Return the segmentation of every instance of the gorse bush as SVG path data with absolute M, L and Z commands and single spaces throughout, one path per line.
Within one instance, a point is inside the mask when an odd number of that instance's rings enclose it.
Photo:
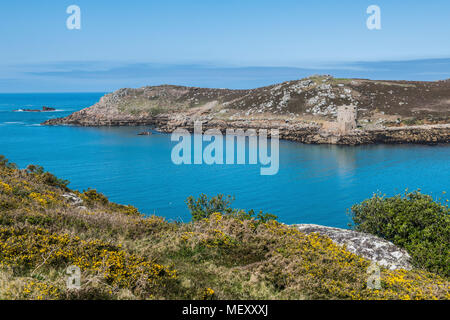
M 101 193 L 97 192 L 97 190 L 92 189 L 88 188 L 90 189 L 84 191 L 81 195 L 81 197 L 87 205 L 91 206 L 95 204 L 108 205 L 109 201 L 106 196 L 105 196 Z
M 10 163 L 8 159 L 6 159 L 4 155 L 0 155 L 0 167 L 2 167 L 12 169 L 16 169 L 17 167 L 14 163 Z
M 388 198 L 376 193 L 372 198 L 352 207 L 352 216 L 355 230 L 373 234 L 382 237 L 407 250 L 411 256 L 416 267 L 423 268 L 450 278 L 450 223 L 449 208 L 440 201 L 434 201 L 431 196 L 416 191 Z
M 88 188 L 90 189 L 84 191 L 80 196 L 86 205 L 90 207 L 95 208 L 99 206 L 102 207 L 108 207 L 110 210 L 123 213 L 123 214 L 139 216 L 141 215 L 137 208 L 133 206 L 129 205 L 122 205 L 114 203 L 109 201 L 107 197 L 101 193 L 97 192 L 97 190 L 92 189 Z

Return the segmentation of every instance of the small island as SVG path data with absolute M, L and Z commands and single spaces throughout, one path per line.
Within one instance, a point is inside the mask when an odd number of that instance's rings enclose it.
M 381 143 L 392 144 L 408 143 L 427 144 L 450 143 L 450 80 L 430 82 L 418 81 L 384 81 L 361 79 L 338 79 L 328 75 L 324 75 L 286 82 L 265 87 L 247 90 L 212 89 L 166 85 L 133 89 L 122 89 L 102 97 L 97 104 L 62 118 L 50 119 L 42 124 L 47 125 L 56 125 L 65 124 L 81 126 L 152 126 L 163 132 L 170 133 L 179 127 L 193 132 L 194 122 L 202 121 L 204 130 L 218 129 L 224 132 L 228 129 L 279 129 L 281 139 L 290 140 L 308 144 L 324 144 L 355 145 Z
M 57 110 L 54 108 L 43 106 L 42 109 L 27 109 L 27 108 L 15 110 L 13 111 L 17 112 L 49 112 Z

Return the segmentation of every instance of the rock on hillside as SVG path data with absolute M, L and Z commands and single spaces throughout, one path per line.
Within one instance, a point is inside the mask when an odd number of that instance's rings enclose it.
M 306 234 L 317 233 L 328 237 L 338 244 L 346 246 L 349 251 L 353 253 L 375 262 L 392 270 L 400 268 L 410 270 L 412 266 L 410 262 L 411 258 L 407 252 L 388 241 L 373 235 L 354 231 L 309 224 L 301 224 L 299 225 L 295 225 L 300 231 L 306 233 Z

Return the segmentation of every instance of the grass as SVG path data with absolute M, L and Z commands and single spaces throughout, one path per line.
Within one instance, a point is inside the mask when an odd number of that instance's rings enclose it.
M 0 299 L 240 299 L 446 299 L 450 297 L 448 280 L 423 269 L 389 271 L 381 268 L 381 290 L 367 289 L 367 269 L 371 262 L 350 252 L 345 248 L 318 234 L 308 235 L 272 219 L 263 219 L 243 214 L 211 213 L 191 223 L 167 222 L 164 218 L 153 216 L 143 217 L 135 207 L 116 204 L 94 190 L 79 192 L 68 189 L 65 181 L 58 179 L 49 173 L 31 168 L 20 170 L 1 157 L 0 165 Z M 77 265 L 81 271 L 81 289 L 67 289 L 67 267 Z
M 188 107 L 186 103 L 184 103 L 162 99 L 154 98 L 155 99 L 150 99 L 143 96 L 136 96 L 132 97 L 126 97 L 122 98 L 118 104 L 118 110 L 123 113 L 134 115 L 138 115 L 146 113 L 151 116 L 156 116 L 160 114 L 178 110 L 183 110 Z

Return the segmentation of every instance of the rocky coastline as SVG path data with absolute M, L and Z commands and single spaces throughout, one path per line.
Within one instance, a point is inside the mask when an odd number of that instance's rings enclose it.
M 309 144 L 357 145 L 372 144 L 426 144 L 430 145 L 450 143 L 450 124 L 442 124 L 418 126 L 383 128 L 367 130 L 355 130 L 347 134 L 340 134 L 336 132 L 324 130 L 318 125 L 306 125 L 302 123 L 288 123 L 276 120 L 260 121 L 238 120 L 233 121 L 211 120 L 199 118 L 193 119 L 188 118 L 180 119 L 180 116 L 173 117 L 167 116 L 157 116 L 149 118 L 129 119 L 89 119 L 70 117 L 64 118 L 51 119 L 43 123 L 43 125 L 69 125 L 91 127 L 114 126 L 150 126 L 163 133 L 170 133 L 179 128 L 194 132 L 194 121 L 201 121 L 204 130 L 217 129 L 224 133 L 229 129 L 241 129 L 245 130 L 252 129 L 267 129 L 270 137 L 270 129 L 278 129 L 280 133 L 280 139 Z
M 245 90 L 212 89 L 172 86 L 145 87 L 137 89 L 121 89 L 105 96 L 95 105 L 72 114 L 64 118 L 50 119 L 42 124 L 47 125 L 106 126 L 148 126 L 169 134 L 179 127 L 192 132 L 196 121 L 201 121 L 204 130 L 217 129 L 225 133 L 226 129 L 278 129 L 282 139 L 308 144 L 360 145 L 365 144 L 401 144 L 405 143 L 424 144 L 450 143 L 450 81 L 424 82 L 392 81 L 376 81 L 360 79 L 335 79 L 330 76 L 315 76 L 308 78 L 256 89 Z

